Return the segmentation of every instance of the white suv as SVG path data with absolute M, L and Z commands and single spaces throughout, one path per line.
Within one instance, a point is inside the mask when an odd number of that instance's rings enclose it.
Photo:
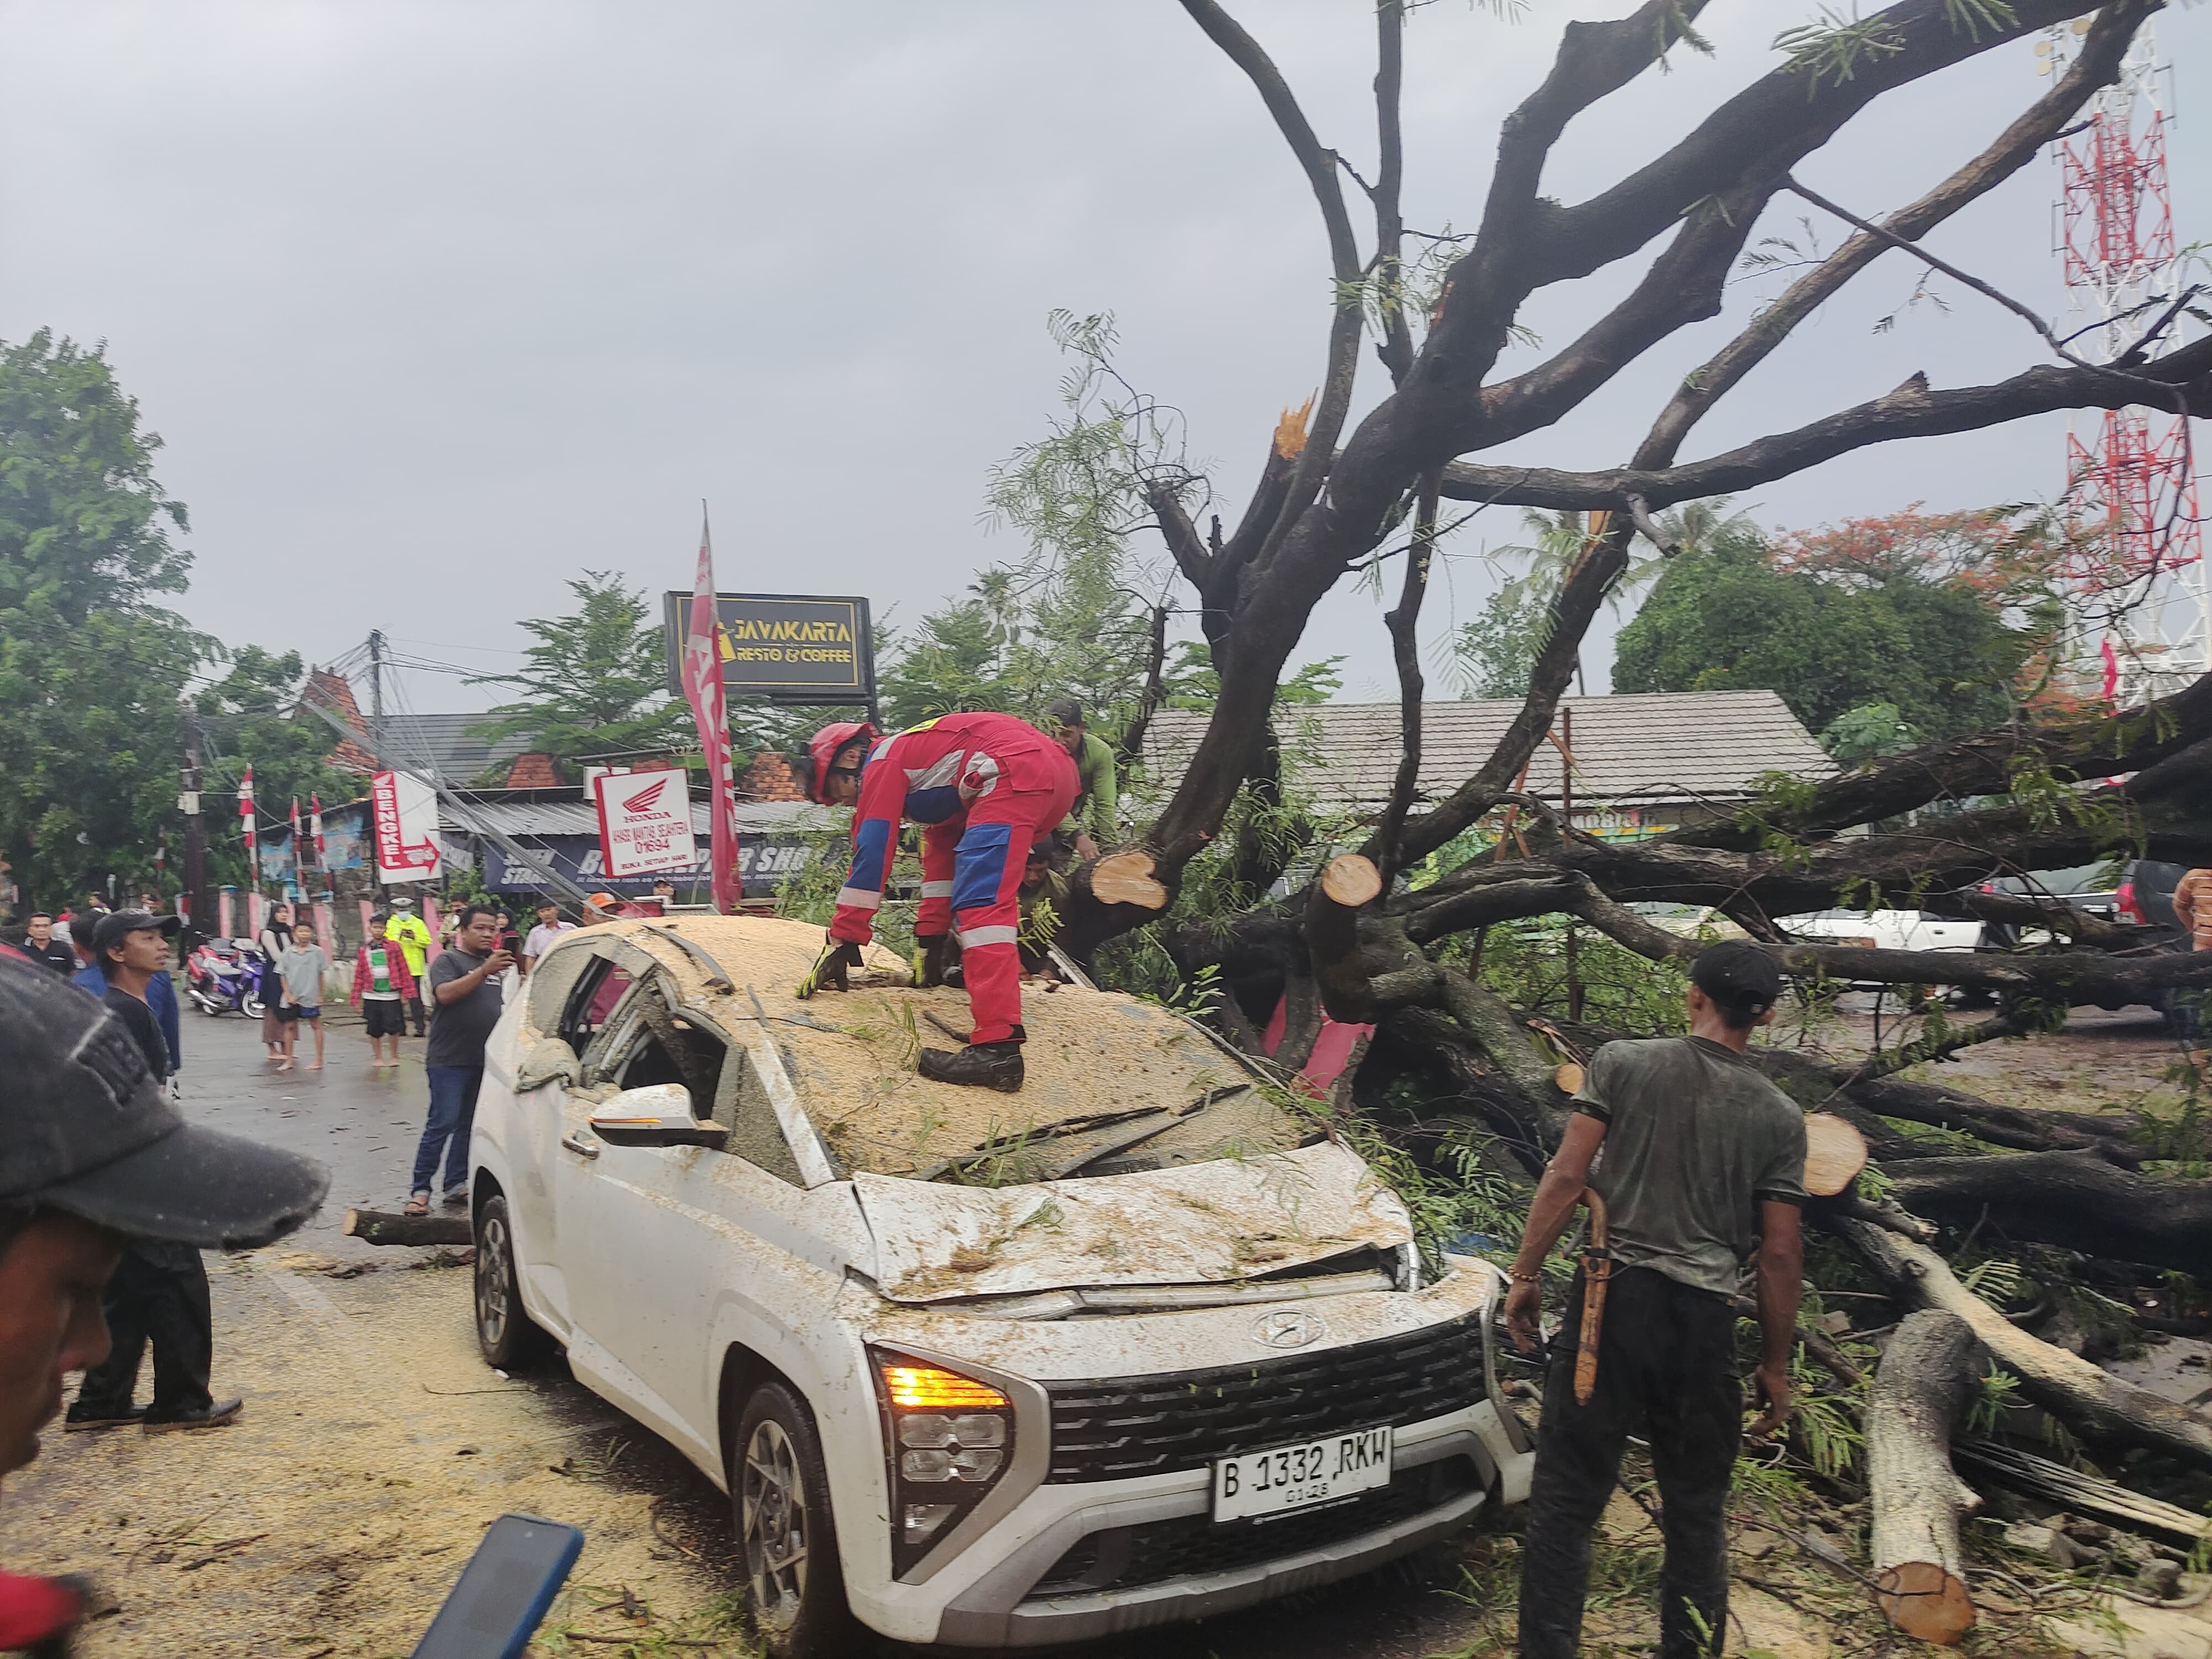
M 819 948 L 819 930 L 778 920 L 693 918 L 610 924 L 568 935 L 542 958 L 491 1040 L 472 1146 L 477 1331 L 488 1362 L 511 1368 L 550 1335 L 585 1383 L 672 1443 L 732 1495 L 759 1627 L 781 1655 L 847 1652 L 850 1619 L 901 1640 L 988 1648 L 1077 1640 L 1238 1607 L 1358 1572 L 1452 1532 L 1486 1504 L 1524 1498 L 1531 1462 L 1525 1431 L 1498 1398 L 1489 1331 L 1501 1280 L 1486 1264 L 1453 1256 L 1425 1271 L 1403 1207 L 1352 1152 L 1274 1104 L 1230 1053 L 1165 1010 L 1088 989 L 1028 990 L 1029 1086 L 1013 1097 L 925 1082 L 910 1067 L 926 1024 L 954 1032 L 964 998 L 908 988 L 894 957 L 876 953 L 877 984 L 800 1004 L 788 995 Z

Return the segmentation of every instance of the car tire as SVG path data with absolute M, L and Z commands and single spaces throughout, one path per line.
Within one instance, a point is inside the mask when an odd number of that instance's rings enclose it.
M 524 1368 L 543 1355 L 549 1345 L 544 1333 L 529 1318 L 521 1300 L 514 1225 L 505 1195 L 494 1192 L 478 1206 L 475 1218 L 474 1308 L 480 1352 L 493 1368 L 510 1372 Z
M 863 1650 L 864 1638 L 846 1601 L 820 1443 L 811 1413 L 793 1389 L 780 1380 L 757 1387 L 745 1405 L 730 1443 L 732 1517 L 747 1573 L 754 1627 L 773 1659 L 836 1659 Z

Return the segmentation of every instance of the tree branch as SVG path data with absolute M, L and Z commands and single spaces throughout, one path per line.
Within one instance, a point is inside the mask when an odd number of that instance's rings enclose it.
M 1382 303 L 1383 332 L 1376 350 L 1395 384 L 1401 383 L 1412 367 L 1414 355 L 1409 324 L 1405 316 L 1402 249 L 1404 229 L 1401 205 L 1403 171 L 1401 106 L 1405 0 L 1376 0 L 1377 70 L 1374 82 L 1379 158 L 1376 180 L 1370 192 L 1377 227 L 1372 267 Z
M 1390 796 L 1373 842 L 1376 851 L 1372 855 L 1386 893 L 1399 868 L 1398 842 L 1417 786 L 1422 750 L 1422 702 L 1425 684 L 1419 662 L 1418 622 L 1428 581 L 1437 514 L 1437 474 L 1432 471 L 1423 478 L 1399 605 L 1385 616 L 1401 689 L 1401 752 Z

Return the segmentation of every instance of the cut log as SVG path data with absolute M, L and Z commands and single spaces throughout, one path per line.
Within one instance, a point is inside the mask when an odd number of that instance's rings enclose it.
M 1863 1220 L 1838 1218 L 1832 1224 L 1875 1272 L 1911 1301 L 1953 1313 L 1964 1321 L 2001 1367 L 2018 1377 L 2025 1395 L 2098 1441 L 2168 1451 L 2201 1468 L 2212 1468 L 2212 1419 L 2115 1377 L 2084 1359 L 2032 1336 L 1960 1285 L 1942 1259 L 1929 1249 Z M 2008 1166 L 2020 1159 L 1991 1160 Z
M 1578 1062 L 1570 1060 L 1560 1063 L 1554 1070 L 1553 1079 L 1556 1085 L 1563 1093 L 1571 1096 L 1580 1092 L 1586 1080 L 1585 1068 Z
M 1170 900 L 1167 890 L 1154 876 L 1156 864 L 1151 854 L 1139 851 L 1109 854 L 1098 860 L 1091 871 L 1091 893 L 1099 902 L 1107 904 L 1125 903 L 1155 912 L 1164 908 Z
M 465 1216 L 411 1216 L 349 1207 L 344 1214 L 341 1233 L 377 1246 L 467 1246 L 473 1243 L 471 1221 Z
M 1355 910 L 1375 899 L 1382 891 L 1380 872 L 1371 860 L 1358 854 L 1345 854 L 1333 859 L 1325 867 L 1319 883 L 1323 892 L 1335 903 Z
M 1917 1159 L 1887 1169 L 1899 1201 L 1910 1209 L 1962 1227 L 1983 1223 L 2004 1236 L 2212 1279 L 2212 1182 L 2134 1176 L 2087 1152 L 2053 1152 L 2002 1158 L 1956 1157 Z
M 1806 1118 L 1807 1146 L 1804 1182 L 1808 1194 L 1816 1197 L 1832 1197 L 1847 1188 L 1869 1161 L 1866 1138 L 1849 1122 L 1830 1113 L 1814 1113 Z
M 1908 1316 L 1895 1331 L 1883 1356 L 1868 1400 L 1866 1424 L 1871 1515 L 1870 1552 L 1878 1601 L 1893 1623 L 1914 1638 L 1944 1645 L 1956 1644 L 1975 1624 L 1975 1609 L 1964 1582 L 1959 1538 L 1959 1516 L 1979 1508 L 1981 1498 L 1954 1474 L 1950 1460 L 1950 1431 L 1966 1390 L 1975 1334 L 1965 1321 L 1948 1312 L 1926 1309 Z

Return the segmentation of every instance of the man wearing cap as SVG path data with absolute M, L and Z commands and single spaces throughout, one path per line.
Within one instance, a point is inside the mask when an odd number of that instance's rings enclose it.
M 1097 859 L 1102 845 L 1110 845 L 1119 838 L 1117 759 L 1112 746 L 1086 729 L 1085 711 L 1079 700 L 1069 696 L 1053 702 L 1045 711 L 1045 729 L 1056 732 L 1058 740 L 1076 764 L 1079 792 L 1069 816 L 1059 828 L 1061 839 L 1071 842 L 1079 860 Z
M 1522 1352 L 1535 1352 L 1542 1265 L 1588 1186 L 1609 1218 L 1611 1273 L 1602 1287 L 1595 1382 L 1585 1404 L 1575 1382 L 1586 1280 L 1577 1273 L 1566 1320 L 1553 1343 L 1522 1550 L 1518 1651 L 1530 1659 L 1570 1659 L 1578 1652 L 1594 1529 L 1612 1492 L 1627 1436 L 1647 1440 L 1661 1496 L 1664 1547 L 1659 1653 L 1666 1659 L 1719 1652 L 1727 1630 L 1726 1498 L 1741 1438 L 1742 1397 L 1734 1356 L 1734 1297 L 1745 1258 L 1754 1257 L 1761 1341 L 1754 1382 L 1767 1409 L 1750 1431 L 1757 1438 L 1778 1426 L 1790 1411 L 1789 1365 L 1801 1288 L 1804 1114 L 1745 1057 L 1752 1031 L 1771 1018 L 1781 981 L 1771 955 L 1756 945 L 1737 940 L 1709 946 L 1692 963 L 1686 1037 L 1613 1042 L 1597 1051 L 1566 1129 L 1533 1200 L 1506 1301 L 1507 1329 Z
M 428 927 L 416 911 L 413 900 L 402 896 L 392 900 L 392 918 L 386 927 L 386 936 L 400 946 L 416 994 L 404 1003 L 412 1019 L 413 1034 L 420 1038 L 426 1034 L 426 1014 L 421 990 L 432 938 Z
M 167 1054 L 162 1075 L 170 1080 L 173 1095 L 176 1077 L 181 1069 L 180 1020 L 177 995 L 167 969 L 168 941 L 181 929 L 181 920 L 174 916 L 156 916 L 143 910 L 103 914 L 97 922 L 85 918 L 72 931 L 71 944 L 81 962 L 70 981 L 105 1001 L 112 984 L 105 958 L 98 948 L 100 927 L 107 927 L 109 939 L 118 942 L 130 931 L 146 931 L 160 936 L 161 957 L 145 981 L 141 999 L 151 1012 Z M 131 923 L 117 931 L 118 917 L 131 917 Z
M 106 1296 L 105 1310 L 114 1347 L 106 1359 L 89 1370 L 64 1425 L 73 1431 L 142 1424 L 148 1432 L 228 1424 L 240 1413 L 241 1401 L 214 1401 L 209 1389 L 213 1336 L 209 1283 L 198 1249 L 153 1237 L 129 1239 Z M 181 926 L 178 918 L 126 909 L 102 916 L 93 932 L 98 969 L 105 974 L 104 1006 L 137 1046 L 157 1088 L 168 1076 L 168 1047 L 146 996 L 149 984 L 166 976 L 168 938 Z M 153 1347 L 154 1398 L 149 1407 L 131 1402 L 148 1344 Z
M 40 1453 L 39 1431 L 59 1412 L 66 1375 L 100 1364 L 111 1352 L 101 1296 L 131 1239 L 180 1249 L 260 1248 L 294 1231 L 318 1209 L 328 1185 L 328 1172 L 311 1160 L 187 1123 L 167 1103 L 138 1045 L 108 1013 L 34 963 L 0 955 L 0 1070 L 11 1085 L 0 1092 L 0 1477 L 29 1464 Z M 0 1575 L 0 1648 L 27 1648 L 62 1638 L 82 1613 L 82 1597 L 70 1581 Z

